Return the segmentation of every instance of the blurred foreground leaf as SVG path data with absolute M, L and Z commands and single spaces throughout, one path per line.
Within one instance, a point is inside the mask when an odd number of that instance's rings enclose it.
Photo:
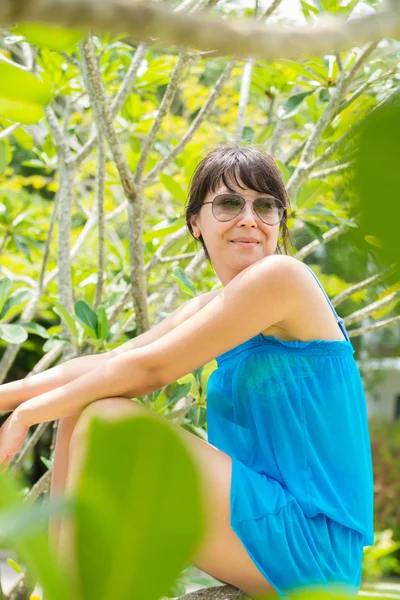
M 400 209 L 400 181 L 399 177 L 400 161 L 400 106 L 392 105 L 387 107 L 378 108 L 366 118 L 361 130 L 359 148 L 356 159 L 355 176 L 355 181 L 358 197 L 360 216 L 360 225 L 368 239 L 377 238 L 378 242 L 374 244 L 377 249 L 376 255 L 387 265 L 395 263 L 400 276 L 400 248 L 399 237 Z
M 37 503 L 31 506 L 26 506 L 21 497 L 22 485 L 15 475 L 5 471 L 0 474 L 0 541 L 3 547 L 5 540 L 8 546 L 14 549 L 21 558 L 29 573 L 40 581 L 48 595 L 48 600 L 69 600 L 71 588 L 67 589 L 67 581 L 65 575 L 61 573 L 57 567 L 56 562 L 48 543 L 48 528 L 47 517 L 51 514 L 64 514 L 69 507 L 69 503 L 62 501 L 45 506 Z
M 202 501 L 201 483 L 193 461 L 181 439 L 174 430 L 175 426 L 150 413 L 113 422 L 105 422 L 97 417 L 92 420 L 89 435 L 88 452 L 77 492 L 77 520 L 76 525 L 78 562 L 81 567 L 80 576 L 84 600 L 156 600 L 171 588 L 201 540 L 205 517 Z

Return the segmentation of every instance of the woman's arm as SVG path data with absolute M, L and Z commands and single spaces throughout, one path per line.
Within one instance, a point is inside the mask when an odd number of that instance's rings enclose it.
M 97 368 L 105 365 L 110 359 L 127 351 L 143 347 L 159 339 L 171 331 L 178 325 L 193 315 L 215 297 L 220 290 L 206 293 L 191 299 L 179 307 L 170 315 L 155 327 L 109 351 L 102 354 L 82 356 L 72 359 L 45 371 L 16 381 L 0 385 L 0 412 L 7 412 L 15 410 L 18 406 L 30 398 L 38 396 L 62 386 Z

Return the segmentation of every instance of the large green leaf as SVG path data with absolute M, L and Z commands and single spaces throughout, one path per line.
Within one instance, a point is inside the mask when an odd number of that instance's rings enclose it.
M 57 565 L 54 555 L 49 546 L 48 537 L 48 527 L 47 516 L 67 514 L 72 507 L 72 503 L 63 499 L 53 505 L 43 506 L 36 504 L 32 506 L 26 506 L 21 499 L 22 489 L 22 481 L 20 477 L 7 472 L 0 472 L 0 539 L 2 543 L 7 542 L 7 546 L 17 551 L 29 573 L 39 580 L 49 600 L 68 600 L 74 596 L 74 592 L 66 576 Z
M 70 52 L 74 51 L 77 45 L 86 33 L 82 30 L 65 28 L 58 25 L 49 25 L 41 23 L 26 23 L 20 23 L 11 30 L 15 33 L 22 35 L 26 38 L 28 42 L 40 47 L 44 47 L 59 51 Z
M 399 145 L 400 133 L 400 106 L 398 101 L 395 105 L 380 107 L 367 117 L 362 125 L 355 169 L 355 181 L 357 192 L 357 210 L 361 211 L 360 225 L 365 235 L 376 236 L 382 245 L 382 249 L 377 249 L 378 254 L 386 264 L 397 263 L 400 276 L 400 253 L 399 234 L 400 212 L 400 184 L 399 175 L 400 153 Z
M 175 426 L 149 412 L 149 414 L 106 423 L 99 417 L 93 419 L 90 428 L 87 456 L 77 488 L 77 553 L 83 598 L 101 600 L 158 600 L 172 585 L 201 541 L 204 529 L 205 517 L 200 479 L 194 462 L 181 438 L 174 430 Z
M 51 93 L 49 87 L 47 86 L 31 73 L 0 60 L 0 114 L 8 119 L 25 124 L 30 124 L 35 123 L 44 116 L 44 107 L 51 101 Z

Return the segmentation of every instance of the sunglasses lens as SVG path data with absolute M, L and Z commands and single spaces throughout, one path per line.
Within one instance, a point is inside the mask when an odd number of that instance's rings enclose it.
M 283 213 L 283 208 L 277 205 L 276 201 L 272 198 L 258 198 L 254 203 L 254 208 L 256 212 L 259 216 L 266 224 L 273 225 L 279 223 L 282 217 Z
M 242 209 L 243 205 L 243 200 L 237 197 L 228 194 L 224 194 L 216 197 L 213 203 L 214 214 L 217 219 L 221 221 L 226 221 L 230 220 L 239 214 Z
M 228 221 L 236 217 L 241 211 L 245 203 L 243 198 L 228 194 L 221 194 L 215 198 L 213 204 L 214 216 L 221 221 Z M 254 201 L 254 209 L 261 220 L 267 224 L 272 225 L 278 224 L 282 218 L 284 210 L 277 202 L 274 198 L 268 197 L 263 198 L 259 198 Z

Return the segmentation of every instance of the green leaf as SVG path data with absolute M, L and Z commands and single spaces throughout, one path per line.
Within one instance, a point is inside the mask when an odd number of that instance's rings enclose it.
M 0 175 L 4 172 L 6 168 L 8 163 L 7 158 L 7 150 L 6 145 L 4 141 L 0 141 Z
M 40 457 L 40 458 L 43 463 L 49 470 L 51 469 L 53 465 L 52 461 L 45 457 L 41 456 Z
M 281 62 L 285 65 L 287 65 L 300 75 L 311 81 L 314 80 L 318 80 L 322 85 L 326 85 L 326 78 L 321 77 L 321 76 L 307 70 L 304 65 L 296 61 L 289 59 L 279 59 L 279 62 Z
M 17 25 L 11 29 L 14 33 L 22 35 L 26 38 L 28 42 L 39 47 L 44 47 L 59 51 L 70 52 L 76 50 L 77 45 L 85 35 L 85 31 L 83 30 L 65 28 L 58 25 L 49 25 L 36 22 L 32 23 L 24 22 Z
M 14 233 L 13 238 L 15 243 L 17 247 L 26 257 L 31 264 L 33 262 L 31 257 L 29 245 L 26 243 L 26 239 L 25 236 L 22 236 L 18 234 Z
M 330 98 L 330 93 L 328 88 L 324 88 L 320 90 L 319 97 L 320 101 L 325 102 L 323 103 L 329 102 Z
M 320 11 L 315 7 L 304 0 L 300 0 L 303 14 L 307 17 L 309 17 L 312 11 L 313 14 L 319 14 Z
M 82 324 L 90 329 L 95 335 L 97 338 L 97 316 L 95 312 L 84 300 L 79 300 L 75 302 L 74 309 L 75 313 L 79 320 Z
M 20 344 L 24 342 L 28 338 L 28 334 L 24 328 L 17 324 L 0 324 L 0 338 L 9 343 L 16 344 Z
M 325 207 L 321 206 L 314 206 L 313 208 L 307 209 L 302 213 L 302 217 L 306 219 L 306 216 L 316 216 L 321 217 L 325 220 L 341 223 L 350 227 L 357 228 L 357 224 L 349 220 L 344 218 L 337 215 L 333 212 Z
M 172 274 L 172 278 L 176 280 L 179 284 L 190 291 L 190 295 L 192 296 L 196 296 L 197 292 L 195 288 L 193 283 L 190 281 L 185 272 L 181 267 L 175 267 L 173 270 Z
M 201 427 L 205 424 L 206 420 L 206 410 L 202 407 L 198 405 L 193 405 L 195 406 L 191 406 L 188 412 L 189 417 L 193 422 L 195 426 Z
M 187 198 L 187 194 L 179 184 L 175 180 L 172 176 L 165 174 L 160 174 L 159 177 L 160 181 L 165 188 L 169 191 L 173 199 L 179 200 L 180 202 L 185 203 Z
M 15 561 L 11 558 L 7 558 L 7 562 L 11 568 L 17 572 L 18 573 L 23 573 L 23 570 L 21 566 Z
M 189 394 L 193 384 L 192 382 L 183 384 L 176 386 L 168 400 L 167 404 L 164 407 L 176 404 L 176 402 Z
M 80 579 L 83 598 L 123 600 L 158 600 L 173 585 L 202 539 L 206 517 L 202 497 L 201 482 L 196 465 L 186 446 L 173 425 L 150 413 L 105 423 L 100 416 L 92 418 L 88 439 L 87 456 L 77 488 L 77 518 L 76 522 L 77 562 L 81 566 Z
M 63 319 L 68 328 L 71 332 L 73 336 L 77 341 L 78 337 L 78 332 L 75 320 L 74 319 L 63 305 L 57 301 L 55 303 L 55 307 L 53 307 L 53 311 L 59 316 Z
M 51 337 L 45 342 L 45 343 L 42 348 L 43 352 L 47 353 L 48 352 L 52 349 L 54 345 L 61 341 L 68 343 L 70 343 L 70 340 L 66 338 L 56 335 Z
M 25 288 L 19 288 L 9 296 L 4 304 L 0 313 L 0 319 L 5 318 L 12 308 L 19 306 L 31 298 L 33 294 L 32 290 Z
M 8 119 L 26 124 L 30 124 L 35 123 L 44 116 L 44 107 L 51 101 L 51 96 L 50 89 L 31 73 L 9 64 L 0 60 L 0 114 Z
M 303 220 L 303 224 L 305 228 L 312 236 L 312 237 L 317 239 L 322 243 L 324 242 L 323 233 L 319 227 L 311 223 L 304 221 Z
M 28 333 L 32 333 L 37 335 L 43 338 L 47 339 L 50 337 L 49 334 L 45 328 L 37 323 L 33 322 L 20 322 L 19 325 L 25 329 Z
M 37 103 L 29 102 L 25 102 L 18 100 L 11 100 L 0 96 L 0 114 L 11 121 L 27 125 L 28 124 L 35 124 L 43 118 L 45 117 L 44 107 Z
M 161 240 L 168 235 L 182 228 L 184 217 L 180 217 L 172 221 L 170 220 L 161 222 L 156 226 L 151 229 L 143 235 L 144 242 L 148 242 L 156 238 L 160 238 Z
M 12 286 L 12 282 L 10 278 L 6 277 L 1 279 L 0 280 L 0 311 L 3 309 L 4 303 Z
M 277 117 L 281 120 L 287 119 L 291 117 L 297 113 L 300 108 L 301 104 L 305 98 L 311 95 L 315 92 L 315 88 L 314 90 L 309 91 L 293 95 L 288 99 L 284 105 L 279 107 L 277 111 Z
M 97 310 L 97 318 L 98 322 L 97 333 L 97 337 L 101 340 L 107 341 L 109 332 L 109 328 L 107 316 L 104 306 L 100 306 Z
M 312 206 L 320 200 L 324 200 L 327 194 L 331 192 L 332 188 L 326 181 L 322 180 L 315 179 L 306 182 L 302 184 L 296 195 L 296 198 L 294 204 L 300 208 L 304 208 Z

